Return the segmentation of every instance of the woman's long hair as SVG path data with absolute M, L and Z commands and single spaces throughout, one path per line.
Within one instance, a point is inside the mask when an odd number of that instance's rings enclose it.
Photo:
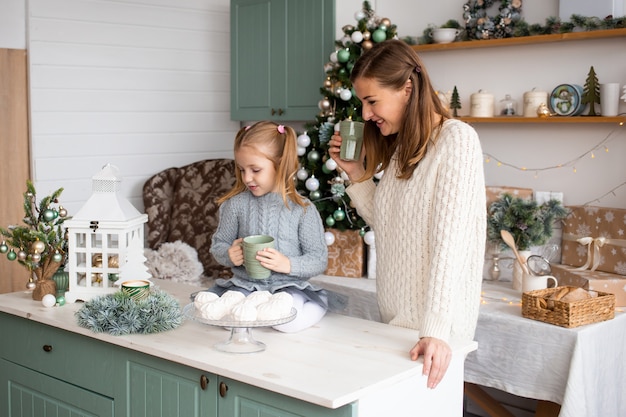
M 388 40 L 375 45 L 358 59 L 351 72 L 351 83 L 358 79 L 369 79 L 378 82 L 381 87 L 396 90 L 404 89 L 408 79 L 412 85 L 410 97 L 406 106 L 402 124 L 397 134 L 384 137 L 373 122 L 366 122 L 364 130 L 364 142 L 366 157 L 365 175 L 359 181 L 370 178 L 379 170 L 384 170 L 388 166 L 392 156 L 396 154 L 398 167 L 397 178 L 409 179 L 419 162 L 425 156 L 429 142 L 437 140 L 433 133 L 441 127 L 446 119 L 450 118 L 449 111 L 445 108 L 433 87 L 423 63 L 415 51 L 405 42 L 398 40 Z

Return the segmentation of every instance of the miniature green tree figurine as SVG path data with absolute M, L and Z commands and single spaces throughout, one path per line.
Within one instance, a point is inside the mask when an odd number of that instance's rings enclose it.
M 595 103 L 601 104 L 600 103 L 601 98 L 600 95 L 598 79 L 593 66 L 591 66 L 584 87 L 583 94 L 581 100 L 582 104 L 589 104 L 589 116 L 597 116 L 595 109 Z
M 453 111 L 453 117 L 458 117 L 458 113 L 457 110 L 462 108 L 457 88 L 455 85 L 452 93 L 450 107 Z

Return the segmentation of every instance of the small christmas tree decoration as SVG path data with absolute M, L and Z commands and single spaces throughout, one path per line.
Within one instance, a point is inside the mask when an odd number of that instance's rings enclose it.
M 595 109 L 595 103 L 600 104 L 600 88 L 596 74 L 593 66 L 591 66 L 585 83 L 581 101 L 584 104 L 589 104 L 589 109 L 588 116 L 597 116 Z
M 458 110 L 462 108 L 456 84 L 453 89 L 453 90 L 450 103 L 450 108 L 453 112 L 453 117 L 458 117 Z
M 0 227 L 0 234 L 5 238 L 0 245 L 0 253 L 6 253 L 9 261 L 16 260 L 29 271 L 27 289 L 33 289 L 32 299 L 40 301 L 47 294 L 55 294 L 56 286 L 51 278 L 64 263 L 67 249 L 66 231 L 63 225 L 67 219 L 67 211 L 58 205 L 58 199 L 64 188 L 58 189 L 50 195 L 45 197 L 36 205 L 37 197 L 35 187 L 29 179 L 26 184 L 27 190 L 23 195 L 25 215 L 23 219 L 24 226 L 14 224 L 6 229 Z

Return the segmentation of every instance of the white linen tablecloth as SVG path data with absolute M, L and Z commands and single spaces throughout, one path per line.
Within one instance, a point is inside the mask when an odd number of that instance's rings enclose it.
M 619 308 L 613 320 L 569 329 L 521 317 L 521 295 L 510 287 L 511 283 L 483 282 L 483 297 L 475 339 L 478 343 L 478 350 L 469 354 L 466 361 L 465 381 L 495 388 L 520 396 L 550 401 L 561 404 L 560 417 L 593 417 L 626 416 L 626 397 L 622 396 L 626 380 L 626 315 Z

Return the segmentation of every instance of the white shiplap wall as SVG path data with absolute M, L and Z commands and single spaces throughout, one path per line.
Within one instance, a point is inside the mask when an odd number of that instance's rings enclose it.
M 229 0 L 28 0 L 27 15 L 31 113 L 32 173 L 38 192 L 42 195 L 63 186 L 62 202 L 71 213 L 76 212 L 91 195 L 92 176 L 106 163 L 118 165 L 122 176 L 122 193 L 142 212 L 141 191 L 145 180 L 160 170 L 208 158 L 232 157 L 232 144 L 239 123 L 230 120 L 230 67 Z

